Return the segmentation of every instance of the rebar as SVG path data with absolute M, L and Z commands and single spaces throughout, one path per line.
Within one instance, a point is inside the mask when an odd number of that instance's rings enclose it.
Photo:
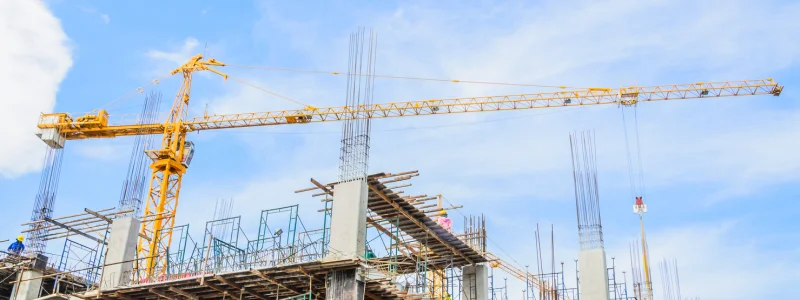
M 137 134 L 134 138 L 134 142 L 131 153 L 126 178 L 123 184 L 118 207 L 119 211 L 130 210 L 132 211 L 119 217 L 138 217 L 141 213 L 142 196 L 147 186 L 149 159 L 144 152 L 149 146 L 153 145 L 154 135 Z M 157 122 L 157 115 L 161 102 L 162 93 L 153 91 L 145 98 L 141 113 L 137 120 L 137 124 L 141 125 L 146 124 L 151 124 Z
M 596 149 L 593 132 L 587 131 L 570 134 L 570 141 L 572 160 L 576 211 L 581 250 L 599 249 L 603 247 L 602 226 L 601 222 L 596 164 Z
M 368 44 L 365 46 L 365 30 L 361 28 L 355 33 L 350 35 L 350 52 L 348 66 L 346 105 L 352 115 L 350 119 L 344 121 L 342 129 L 341 147 L 339 169 L 339 178 L 341 182 L 357 180 L 365 180 L 368 170 L 371 122 L 367 112 L 364 108 L 372 105 L 374 90 L 374 77 L 376 61 L 377 41 L 377 34 L 370 30 Z M 366 64 L 364 61 L 366 55 Z
M 50 229 L 46 222 L 36 222 L 52 217 L 57 189 L 60 177 L 61 167 L 63 156 L 63 148 L 56 149 L 48 147 L 46 153 L 41 174 L 39 188 L 36 197 L 30 221 L 35 222 L 30 225 L 30 230 L 27 234 L 27 238 L 29 246 L 26 251 L 37 254 L 43 254 L 46 249 L 46 244 L 43 237 L 47 235 Z

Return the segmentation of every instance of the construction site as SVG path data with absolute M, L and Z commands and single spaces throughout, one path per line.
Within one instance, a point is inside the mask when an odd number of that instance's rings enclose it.
M 493 231 L 485 223 L 496 216 L 463 214 L 461 205 L 447 201 L 441 191 L 415 189 L 412 183 L 425 181 L 425 166 L 411 166 L 403 170 L 371 170 L 370 165 L 371 123 L 387 118 L 434 118 L 438 115 L 486 112 L 502 115 L 506 111 L 612 105 L 628 111 L 639 105 L 669 105 L 669 100 L 720 101 L 732 97 L 779 97 L 784 88 L 771 78 L 764 79 L 610 88 L 559 89 L 554 92 L 377 103 L 373 102 L 374 79 L 388 76 L 376 74 L 377 41 L 372 31 L 360 30 L 351 35 L 348 70 L 336 73 L 347 76 L 345 101 L 342 106 L 320 107 L 309 105 L 293 110 L 189 116 L 193 75 L 200 72 L 210 74 L 214 80 L 228 79 L 225 61 L 196 55 L 170 73 L 182 82 L 166 114 L 162 113 L 162 95 L 154 89 L 159 82 L 138 89 L 128 97 L 144 104 L 134 120 L 117 118 L 103 109 L 86 114 L 42 113 L 36 134 L 48 148 L 30 221 L 20 225 L 26 248 L 20 253 L 2 252 L 0 272 L 0 299 L 381 299 L 442 299 L 485 300 L 528 299 L 622 300 L 682 299 L 676 261 L 660 262 L 661 282 L 655 280 L 645 232 L 646 200 L 640 194 L 629 200 L 633 208 L 630 223 L 640 228 L 641 239 L 631 242 L 630 253 L 606 254 L 598 190 L 596 142 L 591 128 L 578 128 L 563 141 L 570 144 L 571 160 L 563 163 L 573 174 L 575 220 L 578 257 L 559 257 L 552 245 L 553 230 L 535 228 L 528 231 L 537 248 L 529 250 L 537 265 L 531 268 L 512 261 L 488 243 Z M 189 224 L 176 224 L 182 179 L 189 172 L 196 144 L 186 138 L 188 133 L 266 126 L 294 126 L 334 121 L 342 124 L 338 174 L 308 174 L 307 186 L 285 187 L 307 198 L 312 205 L 247 207 L 261 212 L 257 220 L 231 214 L 233 202 L 217 201 L 213 219 L 196 218 Z M 86 139 L 133 138 L 129 168 L 117 203 L 75 211 L 54 211 L 64 147 Z M 618 268 L 617 259 L 630 260 L 631 269 Z M 313 222 L 300 218 L 301 210 L 319 218 Z M 510 281 L 523 284 L 525 290 L 509 290 Z M 632 166 L 631 177 L 636 178 L 641 167 Z M 630 149 L 634 149 L 639 137 L 632 136 Z M 565 275 L 565 268 L 574 269 L 575 277 Z

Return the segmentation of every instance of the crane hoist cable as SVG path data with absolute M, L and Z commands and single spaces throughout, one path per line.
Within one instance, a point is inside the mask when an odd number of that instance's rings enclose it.
M 493 85 L 516 86 L 549 88 L 570 89 L 585 89 L 586 87 L 561 86 L 551 85 L 527 84 L 521 83 L 496 82 L 488 81 L 461 80 L 457 79 L 426 78 L 422 77 L 399 76 L 389 75 L 363 74 L 355 74 L 346 72 L 330 71 L 322 71 L 287 68 L 283 68 L 263 66 L 242 65 L 228 64 L 229 67 L 235 67 L 276 71 L 284 71 L 304 73 L 337 75 L 360 76 L 369 76 L 377 78 L 414 80 L 423 81 L 445 82 L 458 83 L 482 84 Z
M 303 106 L 304 107 L 309 108 L 313 108 L 313 106 L 300 102 L 296 100 L 280 94 L 274 92 L 270 90 L 256 85 L 235 77 L 229 76 L 227 77 L 242 84 L 243 84 L 259 90 L 280 98 L 284 99 Z
M 149 84 L 148 84 L 127 92 L 116 98 L 100 106 L 96 111 L 108 107 L 106 110 L 111 111 L 116 109 L 120 109 L 120 105 L 132 99 L 136 94 L 140 94 L 146 91 L 151 87 L 160 83 L 166 76 L 152 80 Z M 275 92 L 260 86 L 254 84 L 239 78 L 228 75 L 228 78 L 237 82 L 285 100 L 295 103 L 304 107 L 305 108 L 312 108 L 315 107 L 296 100 L 284 95 L 279 94 Z M 116 106 L 110 106 L 111 104 L 116 102 Z
M 626 108 L 620 109 L 621 113 L 623 129 L 625 140 L 626 157 L 628 166 L 629 179 L 632 198 L 645 196 L 645 192 L 643 168 L 641 156 L 641 150 L 638 119 L 638 110 L 636 105 L 631 108 L 633 111 L 633 138 L 635 138 L 635 148 L 636 162 L 632 156 L 631 144 L 628 127 L 628 122 L 625 113 Z
M 96 111 L 98 111 L 108 107 L 106 110 L 110 111 L 118 108 L 122 104 L 132 99 L 135 95 L 144 93 L 148 89 L 153 86 L 160 84 L 162 80 L 169 77 L 171 75 L 164 75 L 152 80 L 145 85 L 141 86 L 129 91 L 124 93 L 119 96 L 100 106 Z M 116 103 L 116 106 L 110 106 Z
M 487 235 L 484 237 L 491 242 L 493 244 L 502 252 L 516 264 L 519 269 L 523 265 L 516 260 L 498 244 Z M 443 196 L 442 195 L 442 199 L 450 205 L 451 209 L 457 212 L 464 217 L 468 217 L 466 215 L 459 210 L 459 208 L 455 208 L 456 206 Z

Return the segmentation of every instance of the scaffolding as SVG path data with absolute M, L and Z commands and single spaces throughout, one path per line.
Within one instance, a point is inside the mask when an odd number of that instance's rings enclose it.
M 98 250 L 102 251 L 100 244 L 93 247 L 80 243 L 70 238 L 66 238 L 59 261 L 56 272 L 62 272 L 72 270 L 79 270 L 72 273 L 68 281 L 65 276 L 61 275 L 56 276 L 53 285 L 53 291 L 75 291 L 76 287 L 84 288 L 88 286 L 94 286 L 100 275 L 100 269 L 89 268 L 99 265 L 103 256 L 98 254 Z
M 131 274 L 126 274 L 119 286 L 101 292 L 105 299 L 146 299 L 183 297 L 188 298 L 221 299 L 227 296 L 249 299 L 325 299 L 327 275 L 334 270 L 355 270 L 365 281 L 365 292 L 373 299 L 476 299 L 479 293 L 476 272 L 465 272 L 465 267 L 489 262 L 486 241 L 485 216 L 466 216 L 458 231 L 442 226 L 439 219 L 440 211 L 461 208 L 429 203 L 442 196 L 407 195 L 400 188 L 412 185 L 403 182 L 419 175 L 417 171 L 397 173 L 379 173 L 366 176 L 369 191 L 367 203 L 365 251 L 362 258 L 345 259 L 328 257 L 333 200 L 333 183 L 322 184 L 312 179 L 316 187 L 299 191 L 323 190 L 312 196 L 322 196 L 322 228 L 307 229 L 299 215 L 299 204 L 262 210 L 257 227 L 254 235 L 248 236 L 243 228 L 243 216 L 230 216 L 229 212 L 215 215 L 215 219 L 205 222 L 200 240 L 192 238 L 188 224 L 168 228 L 174 233 L 171 245 L 159 240 L 167 263 L 151 277 L 142 277 L 137 264 L 149 258 L 136 257 Z M 576 298 L 570 289 L 564 286 L 563 271 L 550 274 L 532 275 L 525 279 L 531 290 L 544 289 L 555 293 L 549 298 L 540 291 L 538 299 Z M 508 298 L 507 284 L 502 288 L 494 286 L 494 275 L 492 270 L 491 289 L 485 292 L 494 300 Z M 99 263 L 95 263 L 88 275 L 72 270 L 94 288 Z M 110 212 L 117 215 L 125 212 Z M 87 291 L 83 295 L 94 295 Z M 81 247 L 70 243 L 76 249 Z
M 489 300 L 508 300 L 508 291 L 507 278 L 503 278 L 503 287 L 495 286 L 495 281 L 494 268 L 492 268 L 489 278 L 490 285 L 489 289 L 490 291 Z
M 97 287 L 101 276 L 101 267 L 103 263 L 110 224 L 118 216 L 132 213 L 130 209 L 120 210 L 110 208 L 95 210 L 85 208 L 83 212 L 64 216 L 48 216 L 41 219 L 22 224 L 25 229 L 23 233 L 37 231 L 44 234 L 37 235 L 38 242 L 44 244 L 48 242 L 63 244 L 60 250 L 54 253 L 43 251 L 32 256 L 11 254 L 0 254 L 0 288 L 0 298 L 4 295 L 10 295 L 18 273 L 28 269 L 36 269 L 42 271 L 40 294 L 44 296 L 53 294 L 80 293 Z
M 609 300 L 629 300 L 627 290 L 627 283 L 624 274 L 625 274 L 624 270 L 621 282 L 617 280 L 617 275 L 615 263 L 615 259 L 616 258 L 612 257 L 612 267 L 607 268 L 608 272 L 609 296 Z

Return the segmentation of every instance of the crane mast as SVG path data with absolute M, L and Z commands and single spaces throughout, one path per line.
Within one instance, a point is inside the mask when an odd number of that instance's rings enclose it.
M 211 67 L 226 65 L 211 58 L 203 62 L 203 55 L 196 55 L 183 65 L 172 71 L 172 75 L 182 73 L 183 81 L 173 103 L 169 116 L 163 123 L 143 124 L 109 124 L 108 113 L 104 110 L 78 117 L 65 113 L 42 114 L 38 125 L 40 138 L 52 148 L 61 148 L 66 140 L 73 140 L 153 134 L 163 134 L 160 149 L 145 151 L 153 161 L 151 177 L 137 251 L 139 258 L 146 258 L 146 277 L 164 273 L 176 215 L 182 178 L 189 164 L 193 151 L 193 144 L 186 140 L 186 133 L 196 131 L 277 125 L 300 124 L 349 120 L 365 116 L 369 118 L 384 118 L 463 113 L 604 105 L 630 106 L 653 101 L 737 96 L 770 95 L 779 96 L 783 88 L 770 78 L 765 79 L 718 82 L 701 82 L 689 84 L 652 86 L 647 87 L 595 88 L 528 94 L 440 99 L 383 103 L 353 107 L 345 106 L 321 108 L 306 105 L 303 109 L 204 116 L 187 118 L 193 72 L 208 71 L 228 79 L 227 75 Z
M 182 179 L 191 158 L 193 148 L 186 149 L 193 144 L 186 141 L 186 129 L 183 124 L 187 115 L 190 98 L 193 72 L 207 70 L 222 76 L 227 80 L 227 75 L 208 66 L 225 66 L 212 58 L 202 62 L 202 55 L 196 55 L 187 63 L 172 71 L 171 75 L 182 73 L 183 80 L 166 121 L 162 124 L 163 136 L 160 149 L 154 150 L 146 150 L 147 155 L 153 160 L 151 178 L 145 205 L 144 215 L 145 219 L 141 228 L 141 237 L 137 246 L 137 251 L 140 258 L 146 257 L 145 274 L 149 277 L 153 275 L 157 267 L 166 265 L 167 252 L 172 240 L 172 229 L 174 225 Z M 159 273 L 166 271 L 162 269 Z

